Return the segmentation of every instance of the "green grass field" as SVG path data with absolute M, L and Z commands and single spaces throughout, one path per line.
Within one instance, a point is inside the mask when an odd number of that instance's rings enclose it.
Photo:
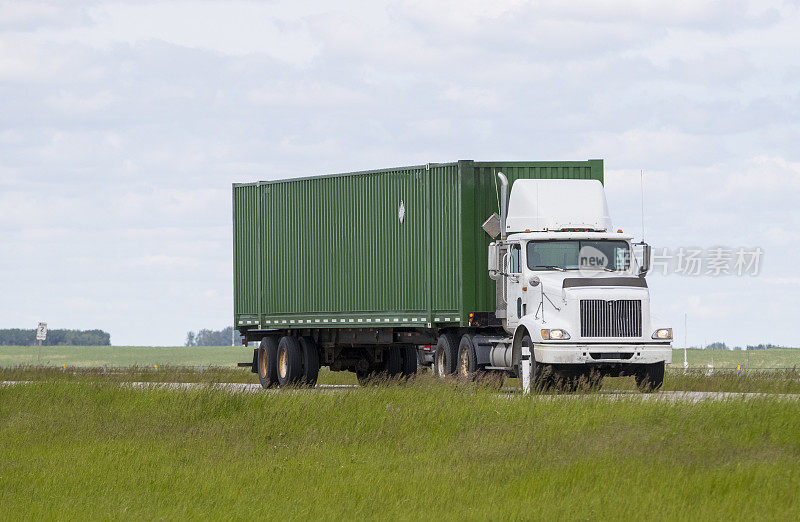
M 536 519 L 728 519 L 791 520 L 800 517 L 800 401 L 765 398 L 690 403 L 595 396 L 506 396 L 481 387 L 448 385 L 422 380 L 408 385 L 325 391 L 290 390 L 265 393 L 233 393 L 206 388 L 188 391 L 126 389 L 118 383 L 74 380 L 64 376 L 31 384 L 0 386 L 0 510 L 4 519 L 198 519 Z
M 101 367 L 105 364 L 111 367 L 151 366 L 155 365 L 235 367 L 238 362 L 252 360 L 252 349 L 241 346 L 227 347 L 174 347 L 58 346 L 54 347 L 42 347 L 42 366 Z M 735 368 L 738 363 L 747 369 L 800 367 L 800 348 L 775 348 L 768 350 L 746 351 L 707 350 L 689 349 L 687 353 L 690 367 L 704 367 L 713 362 L 715 368 Z M 37 364 L 37 347 L 12 347 L 0 346 L 0 367 Z M 673 367 L 683 368 L 683 350 L 673 350 Z
M 203 366 L 235 367 L 238 362 L 252 361 L 253 349 L 241 346 L 219 347 L 133 347 L 111 346 L 42 346 L 41 351 L 41 362 L 43 366 L 101 367 L 105 364 L 111 367 L 128 367 L 135 366 L 144 367 L 157 365 L 186 366 Z M 0 367 L 37 364 L 37 347 L 14 347 L 0 346 Z
M 687 359 L 690 367 L 705 367 L 710 363 L 716 368 L 736 368 L 737 364 L 746 369 L 781 368 L 800 368 L 800 348 L 773 348 L 765 350 L 734 351 L 724 350 L 687 349 Z M 682 349 L 673 350 L 673 361 L 672 366 L 683 368 L 684 353 Z

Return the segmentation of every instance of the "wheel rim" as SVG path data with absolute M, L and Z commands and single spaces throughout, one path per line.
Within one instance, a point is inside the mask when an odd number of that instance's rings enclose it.
M 437 353 L 437 359 L 436 363 L 438 374 L 442 377 L 445 373 L 444 351 L 442 350 Z
M 288 359 L 287 354 L 285 349 L 281 349 L 279 355 L 279 370 L 281 378 L 285 379 L 288 372 Z
M 469 355 L 466 349 L 461 351 L 460 358 L 460 363 L 459 367 L 461 376 L 467 377 L 469 373 Z
M 262 379 L 266 378 L 267 374 L 267 362 L 266 351 L 262 348 L 259 352 L 259 366 L 258 364 L 259 371 L 259 375 Z

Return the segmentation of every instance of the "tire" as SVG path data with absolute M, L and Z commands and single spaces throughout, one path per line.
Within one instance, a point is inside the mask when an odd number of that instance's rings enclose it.
M 317 381 L 320 367 L 319 356 L 315 341 L 310 337 L 300 337 L 299 342 L 302 353 L 302 375 L 301 380 L 303 384 L 311 387 L 315 386 Z
M 360 386 L 366 386 L 374 383 L 374 378 L 376 374 L 369 370 L 356 370 L 356 374 L 357 380 Z
M 406 345 L 401 350 L 401 352 L 403 361 L 401 374 L 405 377 L 409 377 L 417 373 L 418 367 L 417 350 L 415 346 L 411 345 Z
M 265 389 L 273 387 L 278 385 L 278 380 L 276 364 L 278 340 L 274 337 L 267 337 L 261 340 L 258 352 L 256 371 L 261 385 Z
M 465 334 L 461 338 L 459 345 L 457 359 L 456 371 L 459 378 L 465 380 L 474 380 L 478 371 L 476 352 L 473 340 L 473 336 L 469 334 Z
M 580 386 L 582 373 L 571 370 L 557 370 L 553 372 L 554 382 L 555 380 L 554 386 L 559 392 L 568 393 L 573 393 L 577 391 Z
M 604 375 L 596 370 L 587 370 L 582 375 L 582 384 L 585 384 L 586 391 L 593 392 L 600 391 L 602 388 Z
M 458 339 L 455 334 L 450 333 L 446 333 L 439 336 L 434 356 L 434 376 L 441 377 L 449 376 L 455 373 L 458 347 Z
M 404 359 L 401 350 L 401 346 L 396 345 L 392 345 L 384 351 L 386 373 L 388 377 L 395 377 L 403 372 L 404 366 Z
M 638 369 L 634 375 L 637 387 L 642 393 L 650 393 L 656 391 L 662 387 L 665 373 L 665 362 L 661 362 L 645 365 Z
M 294 385 L 299 383 L 303 375 L 301 348 L 295 337 L 284 336 L 280 340 L 276 353 L 276 369 L 280 386 Z

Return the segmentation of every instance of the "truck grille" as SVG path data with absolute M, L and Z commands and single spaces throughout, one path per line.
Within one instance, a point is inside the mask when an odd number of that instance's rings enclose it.
M 641 300 L 613 300 L 609 301 L 595 299 L 593 300 L 581 300 L 580 306 L 581 322 L 581 337 L 641 337 L 642 327 Z

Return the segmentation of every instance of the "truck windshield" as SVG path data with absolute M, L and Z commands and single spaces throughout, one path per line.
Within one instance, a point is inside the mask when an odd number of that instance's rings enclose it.
M 530 241 L 527 245 L 527 262 L 529 270 L 571 270 L 588 269 L 612 271 L 620 271 L 627 270 L 630 265 L 630 250 L 627 242 L 615 240 L 547 240 L 543 241 Z

